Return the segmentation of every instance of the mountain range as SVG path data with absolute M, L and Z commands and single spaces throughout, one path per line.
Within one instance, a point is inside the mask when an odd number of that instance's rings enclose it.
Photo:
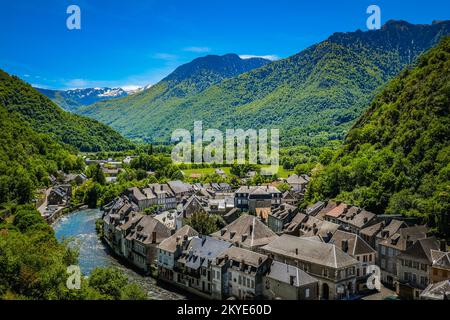
M 13 116 L 18 118 L 25 122 L 37 133 L 45 134 L 50 136 L 57 142 L 69 145 L 81 151 L 89 151 L 120 150 L 132 148 L 133 144 L 109 127 L 95 120 L 71 113 L 63 110 L 49 99 L 31 86 L 15 76 L 12 76 L 0 69 L 0 105 Z
M 170 94 L 180 96 L 199 92 L 211 85 L 226 79 L 262 66 L 270 62 L 270 60 L 258 58 L 241 59 L 237 54 L 228 54 L 223 56 L 211 55 L 204 57 L 198 58 L 191 62 L 181 66 L 163 80 L 172 89 Z M 109 100 L 124 97 L 142 92 L 151 88 L 151 84 L 143 87 L 132 90 L 125 90 L 121 88 L 91 88 L 64 90 L 55 90 L 35 88 L 48 97 L 62 108 L 68 111 L 76 112 L 83 106 L 89 105 L 101 101 Z
M 242 60 L 237 55 L 211 56 L 197 59 L 180 67 L 160 82 L 147 90 L 122 98 L 99 102 L 77 109 L 80 114 L 91 117 L 111 126 L 129 138 L 137 138 L 149 142 L 168 142 L 173 131 L 178 128 L 192 129 L 194 121 L 203 121 L 204 127 L 223 129 L 228 128 L 280 128 L 283 145 L 305 144 L 310 145 L 322 145 L 331 140 L 342 139 L 356 118 L 360 116 L 378 91 L 404 68 L 415 61 L 420 54 L 437 44 L 442 37 L 450 33 L 450 21 L 435 22 L 430 25 L 414 25 L 404 21 L 389 21 L 379 30 L 364 32 L 360 31 L 334 34 L 324 41 L 308 48 L 288 58 L 272 62 L 261 60 Z M 243 62 L 247 62 L 247 69 L 239 66 Z
M 82 89 L 60 90 L 55 90 L 39 88 L 34 88 L 45 95 L 62 108 L 67 111 L 76 112 L 78 108 L 85 105 L 89 105 L 94 103 L 100 101 L 118 98 L 127 96 L 130 93 L 120 88 L 88 88 Z

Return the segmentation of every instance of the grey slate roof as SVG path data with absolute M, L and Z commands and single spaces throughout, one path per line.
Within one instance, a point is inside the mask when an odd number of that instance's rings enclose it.
M 214 262 L 216 257 L 232 245 L 225 241 L 220 240 L 207 236 L 203 236 L 201 237 L 195 237 L 191 239 L 186 250 L 183 255 L 178 261 L 185 264 L 189 268 L 196 270 L 201 267 L 207 267 L 209 263 Z
M 132 240 L 136 240 L 145 244 L 149 244 L 152 243 L 153 232 L 156 232 L 156 243 L 159 243 L 165 239 L 171 236 L 171 232 L 169 228 L 159 221 L 154 218 L 150 216 L 143 216 L 139 222 L 130 234 L 125 239 Z
M 185 225 L 180 229 L 176 231 L 173 235 L 166 239 L 161 242 L 158 246 L 159 249 L 169 252 L 175 252 L 176 250 L 177 244 L 177 240 L 178 238 L 180 242 L 182 242 L 185 236 L 189 239 L 191 238 L 199 235 L 198 232 L 191 227 L 187 225 Z
M 237 193 L 258 194 L 263 194 L 267 193 L 274 194 L 274 193 L 281 194 L 281 193 L 276 187 L 269 185 L 267 186 L 242 186 L 237 190 L 234 192 Z
M 357 265 L 359 262 L 338 248 L 333 244 L 325 243 L 306 238 L 292 236 L 284 234 L 267 245 L 261 248 L 265 252 L 269 252 L 308 262 L 333 268 L 342 268 Z
M 237 219 L 219 231 L 212 234 L 212 237 L 233 243 L 237 242 L 241 245 L 248 247 L 252 247 L 261 246 L 266 244 L 278 237 L 274 232 L 270 229 L 256 217 L 251 215 L 243 214 Z
M 342 250 L 343 241 L 347 241 L 348 245 L 348 249 L 347 253 L 354 257 L 354 256 L 364 254 L 372 254 L 377 252 L 359 236 L 353 233 L 347 232 L 341 230 L 337 230 L 329 242 L 330 243 L 334 244 Z
M 314 283 L 319 281 L 304 271 L 294 266 L 291 266 L 281 262 L 273 261 L 271 265 L 270 270 L 266 277 L 285 283 L 291 285 L 291 277 L 294 277 L 293 286 L 300 287 Z
M 304 184 L 308 183 L 308 179 L 307 181 L 304 177 L 300 176 L 296 175 L 298 174 L 294 174 L 290 176 L 286 179 L 286 181 L 288 184 Z
M 243 262 L 247 265 L 249 265 L 257 268 L 265 261 L 268 259 L 268 256 L 245 249 L 232 246 L 227 249 L 220 254 L 217 258 L 221 259 L 227 256 L 231 260 L 238 262 Z
M 431 258 L 434 266 L 441 268 L 450 269 L 450 252 L 444 252 L 435 250 L 431 250 Z
M 444 281 L 432 284 L 430 284 L 420 295 L 421 299 L 438 300 L 444 300 L 444 295 L 450 293 L 450 280 L 444 280 Z
M 432 237 L 433 238 L 420 239 L 416 241 L 413 245 L 408 248 L 402 253 L 398 255 L 398 258 L 402 258 L 413 259 L 423 261 L 429 263 L 431 266 L 432 262 L 431 250 L 439 250 L 439 243 L 436 238 Z

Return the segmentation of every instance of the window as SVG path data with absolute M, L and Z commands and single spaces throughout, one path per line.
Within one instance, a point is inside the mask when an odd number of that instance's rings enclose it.
M 404 272 L 404 279 L 405 281 L 409 281 L 410 277 L 410 274 L 408 272 Z
M 384 246 L 380 246 L 382 256 L 383 255 L 387 254 L 386 253 L 386 248 Z
M 242 282 L 242 279 L 240 274 L 238 278 L 238 282 L 241 286 Z
M 426 286 L 427 285 L 427 281 L 426 277 L 422 276 L 420 278 L 420 283 L 422 286 Z
M 388 248 L 388 254 L 389 256 L 393 256 L 394 254 L 394 252 L 392 248 Z
M 381 268 L 385 269 L 386 267 L 386 260 L 385 259 L 381 259 Z
M 328 271 L 325 267 L 325 269 L 323 269 L 322 273 L 324 277 L 328 277 Z
M 423 271 L 427 271 L 427 265 L 425 264 L 421 264 L 421 270 Z
M 250 284 L 250 280 L 251 279 L 247 278 L 247 287 L 248 287 L 252 286 Z
M 412 281 L 413 283 L 417 283 L 417 275 L 413 273 L 412 274 Z
M 363 257 L 363 262 L 367 262 L 367 257 L 365 254 Z
M 437 269 L 433 269 L 433 275 L 436 276 L 438 275 L 438 270 Z
M 307 288 L 305 290 L 305 298 L 309 298 L 310 296 L 310 290 L 311 289 Z
M 254 280 L 251 280 L 251 288 L 255 288 L 255 284 Z

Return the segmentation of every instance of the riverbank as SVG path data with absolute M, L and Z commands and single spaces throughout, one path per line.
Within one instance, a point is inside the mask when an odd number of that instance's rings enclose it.
M 52 226 L 55 231 L 56 238 L 60 241 L 67 239 L 71 240 L 79 249 L 79 264 L 82 274 L 88 276 L 93 269 L 97 267 L 113 267 L 119 269 L 128 277 L 129 281 L 136 283 L 142 287 L 148 294 L 149 298 L 159 300 L 175 300 L 196 299 L 178 289 L 162 283 L 151 277 L 143 275 L 128 267 L 128 265 L 117 259 L 98 236 L 95 229 L 95 223 L 97 219 L 101 217 L 102 211 L 99 209 L 88 209 L 84 210 L 79 210 L 62 216 Z

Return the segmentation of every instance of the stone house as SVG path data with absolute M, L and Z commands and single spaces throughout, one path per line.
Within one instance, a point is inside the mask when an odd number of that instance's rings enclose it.
M 171 236 L 171 230 L 161 222 L 150 216 L 143 216 L 136 225 L 125 238 L 125 245 L 129 253 L 128 257 L 129 261 L 142 270 L 146 272 L 150 271 L 150 266 L 155 264 L 157 260 L 157 246 L 165 239 Z
M 450 279 L 450 252 L 447 251 L 446 244 L 444 240 L 441 241 L 440 251 L 435 250 L 431 250 L 432 265 L 431 270 L 431 283 L 435 283 Z
M 188 241 L 181 253 L 181 254 L 175 261 L 175 265 L 173 269 L 173 284 L 204 298 L 211 299 L 213 290 L 212 283 L 213 282 L 211 266 L 217 257 L 224 251 L 232 245 L 230 243 L 207 236 L 201 236 L 197 237 L 194 237 Z
M 392 220 L 391 223 L 380 232 L 380 237 L 377 236 L 377 257 L 378 261 L 377 264 L 381 270 L 381 280 L 387 287 L 395 288 L 398 279 L 397 262 L 397 256 L 413 245 L 417 240 L 427 238 L 427 230 L 426 226 L 402 227 L 404 223 L 400 224 L 395 220 Z M 395 233 L 391 234 L 391 230 L 387 231 L 385 230 L 394 223 L 395 223 L 394 229 L 398 230 Z
M 337 230 L 334 234 L 329 243 L 335 244 L 339 249 L 348 254 L 360 262 L 360 264 L 356 271 L 357 283 L 358 291 L 362 291 L 367 289 L 366 282 L 369 275 L 368 272 L 368 268 L 371 266 L 376 265 L 376 250 L 374 249 L 362 239 L 359 235 L 341 230 Z
M 212 294 L 214 299 L 223 299 L 229 297 L 234 297 L 240 300 L 246 300 L 261 299 L 263 295 L 263 275 L 267 273 L 271 262 L 267 256 L 244 249 L 235 247 L 230 247 L 217 256 L 211 267 L 212 269 Z
M 304 271 L 294 266 L 277 261 L 272 261 L 268 272 L 264 277 L 263 295 L 265 299 L 274 300 L 274 299 L 291 300 L 318 300 L 319 298 L 318 294 L 319 290 L 319 281 Z
M 431 270 L 433 262 L 431 254 L 431 250 L 439 250 L 439 242 L 434 237 L 432 238 L 420 239 L 397 256 L 397 267 L 398 281 L 396 290 L 398 295 L 402 298 L 409 300 L 415 300 L 420 298 L 420 294 L 430 283 Z
M 272 210 L 268 217 L 267 226 L 273 231 L 278 234 L 282 233 L 285 226 L 290 223 L 299 210 L 298 208 L 288 204 L 281 204 L 280 206 Z
M 177 231 L 171 236 L 161 242 L 158 246 L 158 257 L 157 261 L 158 269 L 158 275 L 159 279 L 164 280 L 170 282 L 174 281 L 174 271 L 175 263 L 178 258 L 182 254 L 183 250 L 186 250 L 189 242 L 192 238 L 198 236 L 198 232 L 191 227 L 187 225 Z
M 261 252 L 278 261 L 294 266 L 304 271 L 319 280 L 319 294 L 320 298 L 325 300 L 332 299 L 341 299 L 353 295 L 356 291 L 356 270 L 360 264 L 356 259 L 339 249 L 336 245 L 322 242 L 312 238 L 295 237 L 290 235 L 283 235 L 261 248 Z
M 234 199 L 235 207 L 240 209 L 243 211 L 248 211 L 251 213 L 256 213 L 256 208 L 269 208 L 277 206 L 281 204 L 282 193 L 276 188 L 272 186 L 268 185 L 266 186 L 243 186 L 236 190 Z

